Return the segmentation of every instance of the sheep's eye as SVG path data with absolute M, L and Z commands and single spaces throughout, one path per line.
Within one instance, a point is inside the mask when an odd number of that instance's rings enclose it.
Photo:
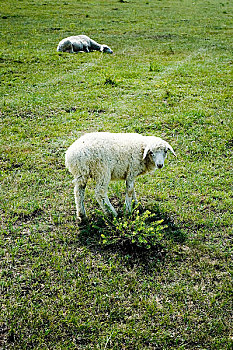
M 169 151 L 165 150 L 165 152 L 164 150 L 165 154 Z

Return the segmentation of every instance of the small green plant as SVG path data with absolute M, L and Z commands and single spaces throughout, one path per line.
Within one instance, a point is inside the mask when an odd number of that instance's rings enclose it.
M 105 85 L 117 86 L 117 83 L 114 79 L 113 77 L 113 79 L 110 77 L 106 77 L 104 84 Z
M 151 247 L 155 246 L 162 240 L 163 236 L 163 232 L 167 225 L 162 225 L 163 219 L 159 220 L 155 220 L 155 215 L 148 210 L 140 214 L 139 209 L 139 205 L 137 205 L 129 215 L 124 215 L 121 217 L 115 217 L 111 219 L 103 214 L 104 213 L 98 211 L 103 221 L 103 225 L 93 224 L 93 228 L 97 229 L 101 234 L 101 238 L 100 240 L 103 245 L 111 245 L 115 244 L 124 245 L 130 245 L 142 248 L 150 249 Z
M 158 64 L 156 63 L 150 62 L 149 69 L 150 72 L 158 72 L 162 71 L 162 67 Z

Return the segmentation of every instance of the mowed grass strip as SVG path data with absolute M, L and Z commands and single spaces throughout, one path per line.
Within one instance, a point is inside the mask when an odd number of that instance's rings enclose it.
M 1 231 L 0 236 L 0 298 L 1 302 L 0 325 L 0 347 L 6 349 L 231 349 L 233 344 L 232 321 L 232 139 L 232 5 L 230 1 L 171 1 L 167 0 L 101 1 L 1 1 L 0 106 L 1 119 L 0 188 Z M 79 226 L 76 220 L 72 179 L 64 165 L 64 153 L 71 143 L 82 134 L 91 131 L 134 132 L 163 137 L 171 144 L 177 154 L 176 159 L 169 155 L 163 170 L 137 179 L 136 190 L 144 210 L 148 210 L 167 226 L 158 244 L 149 250 L 116 245 L 104 246 L 101 242 L 101 231 L 94 228 L 102 223 L 91 182 L 87 190 L 86 204 L 89 221 Z M 56 52 L 57 43 L 66 36 L 84 33 L 113 49 L 115 55 L 104 55 L 98 52 L 74 55 Z M 122 217 L 125 191 L 123 181 L 110 184 L 109 192 L 111 200 Z

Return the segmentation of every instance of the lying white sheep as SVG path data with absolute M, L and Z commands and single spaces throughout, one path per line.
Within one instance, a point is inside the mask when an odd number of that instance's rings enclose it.
M 74 192 L 78 219 L 86 216 L 84 205 L 84 194 L 86 185 L 89 178 L 94 179 L 96 183 L 95 192 L 97 201 L 104 212 L 111 212 L 115 217 L 117 213 L 108 198 L 107 191 L 110 180 L 126 180 L 126 198 L 125 202 L 127 211 L 131 210 L 132 199 L 137 203 L 134 187 L 134 179 L 139 175 L 144 174 L 158 168 L 162 168 L 169 149 L 175 155 L 173 148 L 165 141 L 160 138 L 152 136 L 144 136 L 134 133 L 121 133 L 95 132 L 84 135 L 74 142 L 68 149 L 65 156 L 65 162 L 66 166 L 73 175 L 75 187 Z
M 76 36 L 72 36 L 65 38 L 58 43 L 57 50 L 58 52 L 62 51 L 63 52 L 75 53 L 81 51 L 87 52 L 94 51 L 98 51 L 112 54 L 113 52 L 107 45 L 103 45 L 99 44 L 95 41 L 85 35 L 80 35 Z

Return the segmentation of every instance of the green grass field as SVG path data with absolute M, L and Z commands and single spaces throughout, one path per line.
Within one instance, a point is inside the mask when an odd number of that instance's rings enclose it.
M 233 136 L 232 128 L 233 28 L 233 3 L 229 0 L 83 0 L 2 0 L 0 12 L 1 34 L 0 38 L 1 94 L 0 208 L 1 216 L 0 249 L 0 349 L 98 349 L 131 350 L 154 349 L 161 350 L 174 349 L 231 350 L 233 345 L 232 224 L 233 191 L 232 184 L 232 158 Z M 133 246 L 126 247 L 114 244 L 106 246 L 101 243 L 101 219 L 91 183 L 87 190 L 86 205 L 89 221 L 79 226 L 76 219 L 72 179 L 64 164 L 64 152 L 81 134 L 93 131 L 134 132 L 162 137 L 173 146 L 178 158 L 169 155 L 163 170 L 137 178 L 136 191 L 144 210 L 148 210 L 167 225 L 159 242 L 153 249 L 139 249 Z M 111 47 L 115 55 L 105 55 L 99 52 L 72 54 L 55 52 L 58 42 L 66 36 L 83 33 Z M 122 216 L 125 187 L 123 181 L 110 184 L 109 193 L 111 201 Z M 100 230 L 94 228 L 97 222 Z

